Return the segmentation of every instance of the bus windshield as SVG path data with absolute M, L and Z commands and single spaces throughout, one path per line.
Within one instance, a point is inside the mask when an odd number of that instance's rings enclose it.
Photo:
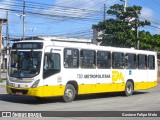
M 25 78 L 31 78 L 39 74 L 41 62 L 41 58 L 42 52 L 38 51 L 12 51 L 11 54 L 9 66 L 9 75 L 10 77 Z

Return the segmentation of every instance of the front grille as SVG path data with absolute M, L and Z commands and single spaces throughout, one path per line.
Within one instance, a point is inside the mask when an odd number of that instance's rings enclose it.
M 27 94 L 28 92 L 28 90 L 22 90 L 11 88 L 12 93 L 14 93 L 14 94 L 18 92 L 22 92 L 22 94 Z

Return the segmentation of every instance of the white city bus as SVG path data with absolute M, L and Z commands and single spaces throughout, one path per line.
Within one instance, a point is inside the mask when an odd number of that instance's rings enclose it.
M 121 48 L 101 46 L 86 43 L 72 42 L 61 41 L 51 40 L 27 40 L 23 41 L 17 42 L 13 44 L 10 56 L 10 61 L 8 66 L 7 83 L 6 87 L 8 94 L 31 96 L 38 98 L 43 98 L 57 96 L 63 96 L 64 102 L 69 102 L 73 101 L 76 95 L 85 94 L 99 93 L 114 92 L 123 92 L 126 96 L 130 96 L 136 90 L 143 90 L 151 88 L 157 86 L 157 56 L 156 52 L 140 50 L 138 50 L 131 48 Z

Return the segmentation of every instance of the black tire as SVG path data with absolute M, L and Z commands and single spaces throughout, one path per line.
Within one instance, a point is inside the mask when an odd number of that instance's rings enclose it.
M 134 90 L 133 87 L 133 83 L 129 81 L 126 83 L 125 89 L 125 93 L 124 91 L 125 95 L 126 96 L 131 96 L 132 95 Z
M 65 87 L 63 98 L 64 102 L 69 103 L 67 102 L 72 102 L 74 100 L 76 93 L 76 91 L 73 85 L 70 84 L 66 85 L 66 89 Z

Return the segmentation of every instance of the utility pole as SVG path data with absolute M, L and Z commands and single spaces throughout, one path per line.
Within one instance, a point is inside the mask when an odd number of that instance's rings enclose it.
M 0 53 L 2 53 L 2 62 L 3 72 L 5 72 L 5 49 L 4 40 L 4 36 L 2 36 L 2 41 L 3 49 L 1 50 L 4 50 Z M 2 48 L 2 47 L 1 46 L 1 48 Z
M 135 22 L 136 26 L 135 24 L 136 28 L 135 26 L 136 35 L 135 35 L 137 39 L 137 49 L 139 49 L 140 43 L 140 41 L 138 39 L 139 35 L 138 28 L 139 18 L 138 14 L 134 8 L 132 7 L 131 7 L 135 13 L 136 15 L 136 24 Z M 124 11 L 125 12 L 126 12 L 127 2 L 127 0 L 121 0 L 119 1 L 123 1 Z
M 104 22 L 106 19 L 106 3 L 104 3 Z
M 1 79 L 1 74 L 2 62 L 1 57 L 2 59 L 2 31 L 3 19 L 0 19 L 0 77 Z
M 7 18 L 6 27 L 6 54 L 7 62 L 6 65 L 7 63 L 7 67 L 8 69 L 9 57 L 9 35 L 8 22 L 8 10 L 6 13 L 6 20 Z
M 127 2 L 127 0 L 119 0 L 123 2 L 123 8 L 124 6 L 123 11 L 126 12 Z
M 24 0 L 23 9 L 23 40 L 25 40 L 25 22 L 26 10 L 25 2 Z
M 1 71 L 2 65 L 1 67 L 2 63 L 2 29 L 3 23 L 4 23 L 8 20 L 6 19 L 1 19 L 0 17 L 0 79 L 1 77 Z
M 139 22 L 139 16 L 137 12 L 134 8 L 135 7 L 131 7 L 135 13 L 136 24 L 135 22 L 136 26 L 135 24 L 135 33 L 136 31 L 135 35 L 137 39 L 136 43 L 137 41 L 136 45 L 137 44 L 136 48 L 137 46 L 137 49 L 139 49 L 140 43 L 139 39 L 138 41 L 139 35 L 138 27 L 140 26 L 138 26 Z
M 138 41 L 139 35 L 138 29 L 139 17 L 136 11 L 135 10 L 136 16 L 136 32 L 137 44 L 137 49 L 139 49 L 140 43 L 139 39 Z
M 124 10 L 124 12 L 126 12 L 127 2 L 127 0 L 119 0 L 123 2 Z
M 127 0 L 124 0 L 124 12 L 126 12 L 127 2 Z

